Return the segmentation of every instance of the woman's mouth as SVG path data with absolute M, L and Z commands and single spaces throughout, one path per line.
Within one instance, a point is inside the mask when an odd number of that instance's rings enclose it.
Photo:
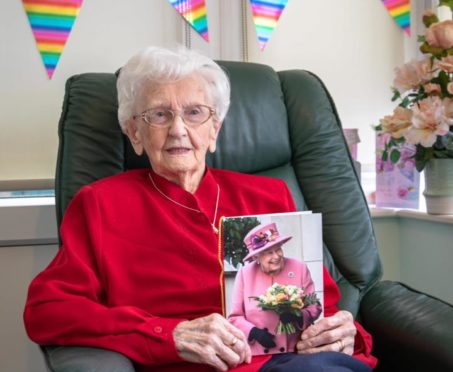
M 171 155 L 184 155 L 191 151 L 191 149 L 186 147 L 172 147 L 165 150 Z

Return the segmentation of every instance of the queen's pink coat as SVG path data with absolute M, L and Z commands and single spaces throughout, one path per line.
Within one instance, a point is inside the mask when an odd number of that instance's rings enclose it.
M 228 317 L 229 321 L 243 332 L 248 339 L 250 331 L 253 327 L 262 328 L 267 328 L 269 332 L 275 335 L 275 340 L 276 346 L 270 349 L 266 349 L 255 340 L 251 341 L 250 345 L 253 355 L 272 353 L 291 352 L 295 350 L 295 346 L 301 332 L 292 335 L 282 334 L 277 335 L 276 330 L 279 320 L 278 315 L 272 311 L 264 311 L 257 306 L 257 301 L 249 297 L 257 297 L 265 293 L 272 284 L 277 283 L 284 285 L 295 285 L 304 289 L 305 294 L 312 293 L 315 291 L 314 285 L 309 271 L 305 263 L 291 258 L 285 258 L 285 265 L 283 270 L 278 275 L 271 276 L 263 272 L 257 264 L 253 262 L 241 268 L 238 272 L 235 280 L 233 294 L 231 312 Z M 321 305 L 311 305 L 302 309 L 303 321 L 302 329 L 304 329 L 319 317 L 322 310 Z

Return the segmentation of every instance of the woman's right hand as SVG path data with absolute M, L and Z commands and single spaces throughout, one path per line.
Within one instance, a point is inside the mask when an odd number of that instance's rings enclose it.
M 251 359 L 251 350 L 243 333 L 219 314 L 211 314 L 211 315 L 199 318 L 189 321 L 183 321 L 176 326 L 173 332 L 173 336 L 177 350 L 181 358 L 189 362 L 205 364 L 212 366 L 218 370 L 225 371 L 244 362 L 250 363 Z

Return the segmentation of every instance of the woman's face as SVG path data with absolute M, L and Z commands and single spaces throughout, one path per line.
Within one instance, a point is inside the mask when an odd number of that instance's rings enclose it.
M 206 151 L 214 151 L 217 137 L 221 124 L 214 115 L 206 122 L 194 127 L 187 126 L 178 114 L 176 116 L 170 126 L 165 128 L 157 128 L 149 125 L 140 118 L 130 119 L 127 123 L 126 131 L 137 154 L 146 153 L 152 165 L 153 170 L 158 174 L 169 179 L 180 179 L 183 175 L 204 174 Z M 206 92 L 204 79 L 192 76 L 175 82 L 149 86 L 144 87 L 141 97 L 136 107 L 137 114 L 151 108 L 164 108 L 178 111 L 193 105 L 206 105 L 212 107 L 212 103 L 208 99 Z
M 284 264 L 284 256 L 283 251 L 280 245 L 277 245 L 273 247 L 265 250 L 257 255 L 257 261 L 260 266 L 261 270 L 265 273 L 269 275 L 275 275 L 279 273 L 283 270 Z

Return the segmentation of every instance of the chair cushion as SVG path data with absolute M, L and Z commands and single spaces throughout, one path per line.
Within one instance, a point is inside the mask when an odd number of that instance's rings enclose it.
M 61 117 L 59 123 L 58 133 L 59 137 L 59 146 L 56 170 L 56 204 L 58 227 L 69 202 L 81 186 L 92 182 L 98 179 L 124 171 L 124 139 L 118 123 L 117 113 L 116 76 L 112 73 L 88 73 L 71 77 L 67 82 Z
M 220 65 L 226 70 L 231 82 L 231 104 L 218 139 L 216 152 L 208 157 L 208 162 L 212 167 L 226 169 L 246 173 L 255 173 L 282 166 L 289 163 L 291 159 L 291 152 L 286 111 L 278 75 L 268 66 L 251 63 L 245 63 L 219 61 Z

